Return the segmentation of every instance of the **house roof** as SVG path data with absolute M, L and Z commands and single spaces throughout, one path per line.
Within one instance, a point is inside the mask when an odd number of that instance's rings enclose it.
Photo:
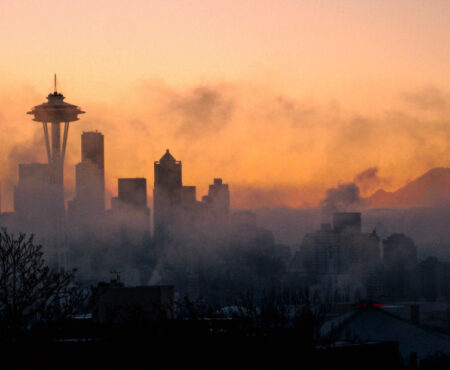
M 369 308 L 352 311 L 324 323 L 321 328 L 321 335 L 324 337 L 329 337 L 335 340 L 342 340 L 365 341 L 371 340 L 378 341 L 394 341 L 399 343 L 399 350 L 404 360 L 407 360 L 412 352 L 416 352 L 418 359 L 422 359 L 432 355 L 438 352 L 450 353 L 450 337 L 446 335 L 427 329 L 396 316 L 381 309 L 377 309 Z

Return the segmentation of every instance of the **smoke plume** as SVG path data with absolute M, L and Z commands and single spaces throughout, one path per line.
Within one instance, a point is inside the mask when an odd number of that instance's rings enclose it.
M 347 211 L 356 210 L 364 205 L 364 201 L 360 196 L 360 191 L 358 186 L 354 183 L 349 183 L 345 184 L 341 184 L 335 188 L 331 188 L 326 191 L 326 197 L 322 200 L 321 204 L 324 211 L 329 213 L 338 212 L 343 212 Z
M 389 179 L 378 176 L 379 169 L 376 167 L 370 167 L 355 175 L 354 182 L 358 185 L 360 189 L 363 194 L 369 194 L 377 190 L 381 187 L 385 185 L 389 185 Z

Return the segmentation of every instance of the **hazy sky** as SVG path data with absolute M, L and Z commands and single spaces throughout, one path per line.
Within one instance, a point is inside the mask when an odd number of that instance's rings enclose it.
M 97 129 L 105 133 L 108 188 L 113 194 L 118 176 L 144 176 L 153 183 L 153 164 L 168 147 L 183 162 L 185 183 L 199 185 L 198 196 L 203 194 L 213 177 L 221 176 L 236 190 L 235 205 L 244 205 L 251 196 L 272 205 L 311 206 L 320 198 L 327 187 L 350 181 L 366 168 L 376 167 L 385 189 L 396 188 L 434 166 L 450 166 L 450 0 L 279 0 L 275 1 L 91 0 L 64 1 L 0 0 L 0 171 L 3 175 L 3 202 L 9 209 L 17 162 L 44 159 L 40 128 L 24 114 L 31 106 L 41 103 L 52 89 L 52 73 L 58 73 L 60 89 L 71 103 L 78 104 L 87 112 L 71 131 L 66 175 L 68 191 L 73 188 L 74 164 L 79 160 L 80 132 Z

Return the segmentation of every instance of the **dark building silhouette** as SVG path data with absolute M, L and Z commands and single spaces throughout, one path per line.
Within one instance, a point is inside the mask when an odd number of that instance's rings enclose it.
M 37 221 L 41 220 L 47 216 L 51 210 L 49 206 L 52 196 L 50 180 L 50 172 L 48 164 L 34 163 L 18 165 L 19 175 L 18 184 L 14 189 L 14 208 L 17 218 L 21 220 L 24 225 L 33 227 Z
M 412 239 L 407 237 L 403 234 L 393 234 L 383 241 L 383 260 L 385 269 L 384 280 L 384 294 L 394 299 L 416 299 L 418 294 L 417 253 L 417 248 Z
M 144 286 L 132 287 L 116 286 L 109 284 L 99 284 L 94 292 L 98 297 L 94 311 L 94 321 L 101 323 L 109 322 L 120 323 L 136 318 L 136 314 L 155 320 L 161 319 L 164 320 L 173 318 L 174 306 L 174 286 Z
M 43 126 L 48 162 L 50 178 L 50 182 L 53 186 L 52 204 L 47 205 L 52 207 L 56 218 L 64 217 L 65 213 L 63 181 L 63 171 L 65 154 L 67 143 L 69 127 L 69 123 L 79 120 L 78 115 L 85 113 L 77 106 L 64 102 L 65 97 L 56 91 L 56 74 L 55 76 L 55 85 L 54 92 L 46 97 L 48 101 L 34 107 L 27 114 L 33 115 L 33 121 L 41 122 Z M 61 124 L 64 123 L 64 131 L 61 138 Z M 50 123 L 51 135 L 49 135 L 48 125 Z M 60 228 L 57 224 L 54 229 Z M 59 232 L 62 230 L 55 230 Z
M 157 239 L 166 239 L 176 226 L 179 216 L 180 206 L 183 200 L 184 202 L 195 201 L 195 189 L 185 189 L 182 193 L 182 163 L 174 158 L 167 149 L 165 153 L 159 160 L 154 162 L 154 234 Z
M 111 214 L 112 212 L 114 222 L 117 223 L 120 228 L 127 232 L 128 236 L 134 239 L 139 239 L 144 234 L 149 232 L 150 228 L 150 211 L 147 205 L 147 183 L 145 178 L 120 178 L 118 181 L 118 197 L 112 198 L 112 205 Z
M 423 297 L 428 301 L 435 301 L 441 296 L 442 274 L 442 265 L 437 257 L 429 257 L 420 263 L 419 268 L 420 279 L 421 295 Z
M 211 211 L 214 217 L 222 218 L 228 216 L 230 211 L 230 195 L 229 188 L 228 184 L 223 184 L 222 178 L 214 178 L 214 181 L 212 185 L 209 185 L 208 195 L 203 197 L 203 201 L 208 204 Z
M 361 233 L 362 229 L 361 222 L 361 213 L 353 212 L 345 212 L 341 213 L 333 213 L 333 228 L 336 233 Z
M 114 199 L 114 204 L 113 208 L 116 206 L 126 206 L 133 207 L 138 209 L 142 209 L 147 208 L 147 186 L 145 178 L 119 178 L 118 181 L 118 197 Z
M 48 218 L 52 226 L 52 234 L 50 244 L 53 250 L 53 256 L 49 258 L 53 264 L 64 267 L 66 263 L 66 246 L 65 242 L 66 222 L 66 216 L 64 194 L 64 178 L 63 173 L 65 154 L 67 145 L 70 122 L 74 122 L 79 120 L 78 115 L 85 113 L 78 106 L 64 102 L 65 97 L 61 93 L 57 92 L 55 74 L 55 83 L 54 92 L 47 96 L 48 101 L 39 105 L 35 106 L 27 114 L 33 115 L 33 121 L 42 123 L 43 130 L 48 161 L 48 165 L 51 193 L 45 208 L 50 210 Z M 61 126 L 64 122 L 64 130 L 61 134 Z M 50 125 L 50 135 L 48 125 Z
M 88 215 L 97 216 L 101 215 L 105 210 L 105 186 L 104 163 L 104 138 L 102 134 L 98 132 L 84 132 L 81 137 L 81 145 L 82 161 L 76 165 L 76 195 L 73 201 L 69 202 L 69 216 L 84 216 Z
M 375 296 L 381 293 L 381 282 L 378 282 L 375 276 L 375 271 L 381 261 L 379 244 L 380 240 L 375 231 L 371 233 L 361 233 L 361 213 L 335 213 L 333 217 L 333 228 L 327 223 L 321 225 L 320 230 L 305 235 L 300 247 L 300 251 L 296 254 L 293 264 L 297 269 L 317 279 L 327 280 L 334 290 L 345 289 L 344 285 L 350 283 L 356 286 L 354 291 L 364 289 L 368 296 Z
M 11 230 L 18 232 L 32 233 L 36 236 L 35 240 L 43 245 L 47 260 L 52 264 L 63 262 L 59 259 L 61 251 L 61 246 L 56 238 L 58 234 L 55 229 L 55 225 L 60 225 L 64 221 L 61 215 L 54 213 L 54 184 L 52 184 L 50 179 L 51 173 L 48 165 L 40 163 L 31 163 L 29 164 L 19 164 L 18 169 L 19 174 L 18 179 L 18 183 L 14 188 L 14 212 L 8 217 L 2 217 L 3 222 L 2 226 L 7 226 Z
M 192 207 L 194 207 L 197 201 L 196 198 L 196 187 L 194 186 L 182 186 L 180 190 L 181 193 L 180 200 L 181 207 L 187 210 Z
M 333 215 L 333 228 L 328 224 L 322 224 L 320 230 L 310 234 L 305 235 L 301 247 L 303 258 L 303 263 L 307 270 L 317 273 L 332 273 L 336 274 L 352 272 L 356 272 L 356 270 L 365 270 L 372 264 L 380 261 L 379 239 L 375 232 L 367 234 L 361 231 L 361 213 L 337 213 Z
M 418 261 L 417 258 L 417 247 L 412 239 L 408 237 L 403 234 L 393 234 L 383 241 L 383 259 L 385 264 L 389 266 L 391 265 L 400 264 L 411 266 L 416 266 Z
M 403 368 L 418 369 L 416 361 L 424 359 L 437 353 L 447 353 L 450 347 L 450 337 L 439 332 L 435 331 L 419 326 L 415 321 L 416 312 L 411 312 L 411 320 L 407 320 L 389 312 L 384 309 L 373 307 L 368 303 L 365 306 L 346 313 L 340 317 L 334 317 L 322 325 L 320 332 L 324 338 L 336 338 L 337 342 L 348 340 L 348 338 L 357 338 L 357 342 L 373 341 L 376 343 L 391 342 L 398 343 L 400 353 L 405 364 L 410 366 L 393 366 L 393 368 Z M 412 358 L 415 360 L 411 363 Z
M 201 214 L 201 218 L 203 221 L 203 227 L 210 231 L 218 237 L 223 238 L 229 233 L 231 224 L 230 223 L 230 196 L 228 184 L 223 184 L 222 178 L 215 178 L 213 184 L 209 185 L 208 195 L 203 196 L 200 204 Z

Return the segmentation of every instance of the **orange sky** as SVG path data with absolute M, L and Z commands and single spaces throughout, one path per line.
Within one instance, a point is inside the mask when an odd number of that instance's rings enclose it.
M 32 106 L 43 102 L 52 88 L 52 73 L 58 73 L 61 89 L 69 102 L 78 104 L 87 112 L 71 131 L 66 177 L 69 198 L 74 185 L 74 164 L 79 160 L 80 132 L 97 129 L 105 133 L 108 188 L 114 194 L 117 176 L 144 176 L 153 181 L 153 164 L 168 147 L 183 162 L 185 183 L 198 185 L 198 196 L 202 196 L 213 177 L 222 176 L 236 192 L 235 205 L 253 205 L 251 197 L 271 205 L 313 206 L 327 187 L 350 181 L 360 172 L 370 167 L 378 167 L 384 188 L 396 188 L 434 166 L 450 166 L 450 1 L 401 0 L 231 1 L 143 0 L 65 1 L 1 0 L 0 5 L 0 154 L 3 208 L 10 209 L 16 162 L 43 159 L 45 153 L 39 142 L 42 133 L 25 113 Z

